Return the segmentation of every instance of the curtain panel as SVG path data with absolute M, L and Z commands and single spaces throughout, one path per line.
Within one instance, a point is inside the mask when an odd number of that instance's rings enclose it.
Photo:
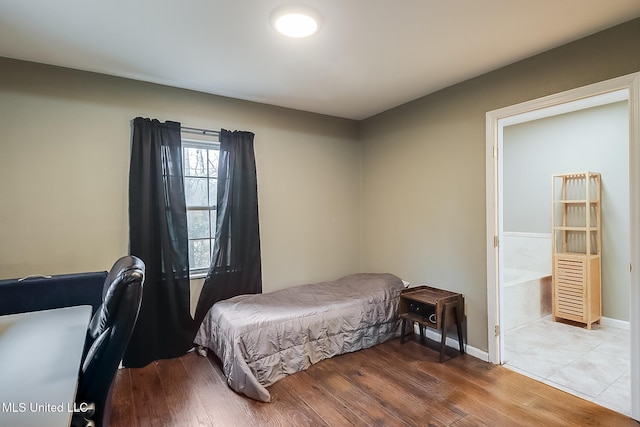
M 180 123 L 167 121 L 166 123 L 139 117 L 134 119 L 131 159 L 129 175 L 129 224 L 130 254 L 141 258 L 146 266 L 146 275 L 143 290 L 143 298 L 138 320 L 123 360 L 123 365 L 127 367 L 141 367 L 157 359 L 171 358 L 183 355 L 192 347 L 193 325 L 189 307 L 190 300 L 187 221 L 183 179 Z
M 197 305 L 195 317 L 195 327 L 199 326 L 207 312 L 215 302 L 242 294 L 262 293 L 261 259 L 258 214 L 257 179 L 254 149 L 254 134 L 250 132 L 236 131 L 232 132 L 222 128 L 220 135 L 220 149 L 217 190 L 217 223 L 212 262 Z

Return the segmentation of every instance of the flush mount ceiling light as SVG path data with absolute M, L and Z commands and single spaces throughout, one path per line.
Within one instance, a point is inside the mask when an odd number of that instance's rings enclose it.
M 301 38 L 310 36 L 317 32 L 319 25 L 319 20 L 316 13 L 306 8 L 294 7 L 278 9 L 272 16 L 272 25 L 278 32 L 286 36 L 294 38 Z

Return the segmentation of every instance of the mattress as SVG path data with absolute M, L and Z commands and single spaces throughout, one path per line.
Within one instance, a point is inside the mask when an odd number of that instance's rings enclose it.
M 270 402 L 270 395 L 266 387 L 287 376 L 306 369 L 313 364 L 327 358 L 373 346 L 399 336 L 398 302 L 403 283 L 401 279 L 391 274 L 381 273 L 362 273 L 347 276 L 334 281 L 303 285 L 263 294 L 241 295 L 214 304 L 205 317 L 195 337 L 195 344 L 212 350 L 221 360 L 224 374 L 230 387 L 237 392 L 259 401 Z

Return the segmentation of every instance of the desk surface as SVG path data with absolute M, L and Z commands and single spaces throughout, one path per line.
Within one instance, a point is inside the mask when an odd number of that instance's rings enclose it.
M 91 314 L 91 306 L 86 305 L 0 316 L 0 426 L 69 426 L 73 409 L 79 370 L 87 329 Z

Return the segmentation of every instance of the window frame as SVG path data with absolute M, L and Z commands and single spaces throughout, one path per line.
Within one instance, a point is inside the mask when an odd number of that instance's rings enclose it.
M 190 148 L 212 150 L 217 150 L 219 153 L 220 145 L 217 135 L 214 140 L 206 140 L 181 137 L 181 145 L 183 160 L 183 181 L 186 189 L 186 179 L 192 176 L 187 176 L 184 157 L 186 148 Z M 188 218 L 190 211 L 208 211 L 210 215 L 217 216 L 217 204 L 215 201 L 213 205 L 208 206 L 188 205 L 186 199 L 186 190 L 185 192 L 185 204 Z M 189 265 L 189 279 L 202 278 L 206 276 L 210 267 L 210 261 L 206 268 L 195 268 Z M 198 240 L 209 240 L 210 248 L 210 256 L 212 256 L 215 243 L 215 229 L 209 228 L 209 237 L 205 238 L 194 238 L 188 237 L 189 247 L 189 253 L 191 250 L 191 241 Z M 206 178 L 211 179 L 207 174 Z M 209 222 L 211 225 L 211 216 Z

